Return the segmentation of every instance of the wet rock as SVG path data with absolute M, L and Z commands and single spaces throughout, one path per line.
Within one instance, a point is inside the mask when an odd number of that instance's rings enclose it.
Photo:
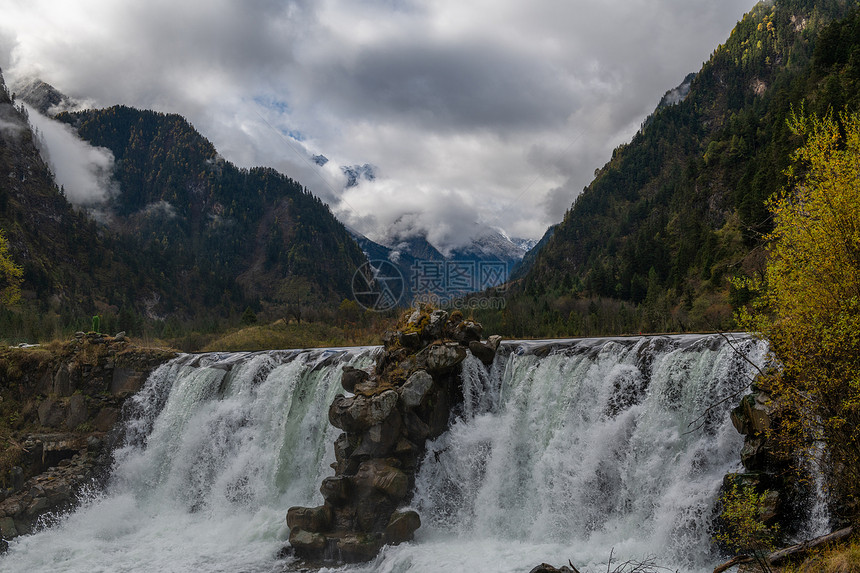
M 529 573 L 575 573 L 574 570 L 566 566 L 562 566 L 561 568 L 557 568 L 553 566 L 546 563 L 542 563 L 532 569 Z
M 471 353 L 483 363 L 486 365 L 491 365 L 495 357 L 496 350 L 487 344 L 477 341 L 469 341 L 468 346 Z
M 391 414 L 397 404 L 398 394 L 392 390 L 388 390 L 372 397 L 360 395 L 348 398 L 342 395 L 336 396 L 329 410 L 329 420 L 332 425 L 347 432 L 359 432 L 381 423 Z
M 466 358 L 466 350 L 456 343 L 446 343 L 431 346 L 428 351 L 427 358 L 427 369 L 432 374 L 442 374 L 451 370 Z
M 326 502 L 336 506 L 341 505 L 349 499 L 349 480 L 344 476 L 326 477 L 320 486 L 320 490 Z
M 300 529 L 292 529 L 290 532 L 289 541 L 298 556 L 303 557 L 314 557 L 325 549 L 326 545 L 326 537 L 318 533 L 314 533 Z
M 31 503 L 30 503 L 24 513 L 29 517 L 35 516 L 39 514 L 49 507 L 48 499 L 45 497 L 35 497 Z
M 286 517 L 291 529 L 290 539 L 297 555 L 317 559 L 334 558 L 345 561 L 365 561 L 374 557 L 384 543 L 399 543 L 411 539 L 420 524 L 420 517 L 413 510 L 397 510 L 407 496 L 427 439 L 439 435 L 447 429 L 452 406 L 462 399 L 462 389 L 456 378 L 456 368 L 467 356 L 466 344 L 480 335 L 480 325 L 470 322 L 462 323 L 462 315 L 449 319 L 447 312 L 420 308 L 402 318 L 403 329 L 383 335 L 384 350 L 378 357 L 372 374 L 345 367 L 341 384 L 355 396 L 337 395 L 328 411 L 330 424 L 344 431 L 335 441 L 335 476 L 324 479 L 320 488 L 326 503 L 322 508 L 291 508 Z M 485 344 L 488 355 L 498 349 L 498 339 Z M 455 329 L 464 345 L 449 339 Z
M 15 525 L 13 517 L 4 517 L 0 519 L 0 532 L 2 532 L 2 537 L 5 539 L 11 539 L 18 536 L 18 532 Z
M 406 495 L 409 482 L 408 476 L 402 471 L 390 465 L 385 460 L 373 459 L 361 464 L 354 480 L 356 487 L 373 488 L 395 499 L 403 499 Z
M 430 426 L 426 423 L 416 414 L 412 412 L 408 412 L 404 414 L 404 426 L 406 430 L 408 438 L 412 441 L 418 443 L 422 443 L 426 438 L 430 436 L 431 432 Z
M 400 401 L 402 406 L 406 408 L 413 408 L 419 405 L 433 385 L 433 378 L 425 370 L 418 370 L 410 376 L 400 389 Z
M 759 518 L 765 523 L 772 523 L 777 520 L 781 513 L 780 500 L 780 492 L 773 490 L 768 490 L 765 494 L 759 509 Z
M 287 517 L 287 522 L 288 526 L 291 530 L 298 529 L 310 532 L 321 532 L 326 530 L 330 525 L 332 521 L 332 509 L 328 506 L 324 505 L 315 508 L 293 507 L 288 510 Z
M 346 433 L 341 433 L 335 441 L 334 448 L 335 457 L 338 464 L 345 464 L 355 449 L 355 445 L 351 441 Z
M 349 392 L 354 392 L 356 385 L 364 382 L 369 378 L 369 374 L 362 370 L 347 365 L 343 367 L 343 372 L 341 380 L 341 384 L 344 389 Z
M 336 547 L 343 559 L 350 561 L 366 561 L 372 559 L 378 553 L 384 542 L 381 535 L 363 534 L 349 534 L 338 539 Z
M 361 436 L 361 443 L 356 448 L 352 456 L 361 458 L 374 457 L 382 457 L 388 455 L 393 449 L 401 433 L 402 422 L 402 418 L 397 410 L 393 410 L 392 414 L 381 423 L 368 428 Z
M 406 510 L 404 511 L 396 511 L 391 517 L 385 531 L 385 537 L 387 542 L 393 544 L 397 544 L 413 540 L 414 533 L 421 525 L 420 517 L 414 510 Z

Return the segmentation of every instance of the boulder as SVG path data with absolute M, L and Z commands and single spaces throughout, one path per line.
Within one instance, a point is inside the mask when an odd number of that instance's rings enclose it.
M 292 530 L 298 529 L 310 532 L 323 532 L 329 527 L 332 521 L 332 512 L 330 507 L 324 505 L 313 508 L 299 507 L 293 507 L 288 510 L 286 519 L 288 527 Z
M 731 419 L 733 424 L 738 432 L 744 435 L 752 435 L 762 433 L 771 427 L 772 418 L 776 409 L 774 405 L 766 395 L 757 392 L 745 396 L 741 401 L 740 405 L 733 409 L 731 413 Z
M 399 390 L 401 405 L 406 408 L 413 408 L 419 405 L 433 385 L 433 378 L 425 370 L 418 370 L 409 377 Z
M 546 563 L 542 563 L 532 569 L 529 573 L 578 573 L 577 571 L 566 566 L 562 566 L 561 568 L 557 568 L 553 566 Z
M 390 349 L 400 342 L 400 333 L 395 331 L 386 331 L 382 337 L 383 346 L 386 350 Z
M 499 347 L 502 340 L 502 336 L 498 335 L 492 335 L 488 338 L 487 345 L 495 351 L 497 351 Z
M 416 308 L 411 314 L 406 323 L 407 327 L 414 327 L 419 325 L 422 317 L 422 313 L 420 309 Z
M 767 438 L 761 435 L 757 435 L 754 437 L 748 436 L 745 440 L 744 445 L 741 451 L 741 460 L 742 464 L 747 470 L 754 471 L 765 470 L 770 460 L 770 449 Z
M 372 459 L 361 464 L 353 480 L 356 487 L 365 488 L 371 487 L 395 499 L 403 499 L 408 492 L 409 478 L 404 472 L 388 464 L 385 460 L 377 459 Z
M 299 556 L 306 556 L 313 557 L 324 551 L 326 544 L 326 537 L 322 534 L 310 532 L 297 528 L 290 531 L 289 542 Z
M 52 387 L 52 393 L 58 396 L 69 396 L 73 394 L 74 390 L 69 371 L 69 366 L 65 364 L 61 364 L 54 375 Z
M 366 381 L 369 377 L 368 373 L 362 370 L 357 369 L 351 366 L 345 365 L 347 366 L 343 366 L 343 372 L 341 382 L 342 387 L 349 392 L 354 392 L 355 386 Z
M 335 441 L 334 444 L 334 451 L 337 462 L 339 464 L 345 463 L 347 459 L 351 456 L 355 448 L 353 444 L 346 433 L 341 433 Z
M 420 518 L 416 511 L 411 510 L 395 511 L 391 517 L 385 531 L 385 538 L 387 543 L 397 544 L 413 540 L 414 533 L 421 525 Z
M 39 405 L 38 410 L 39 423 L 43 426 L 48 427 L 59 427 L 64 421 L 66 417 L 66 408 L 58 401 L 51 398 L 47 398 Z
M 466 345 L 471 341 L 481 341 L 482 326 L 478 323 L 472 321 L 464 320 L 453 327 L 451 331 L 451 338 L 461 344 Z
M 375 557 L 384 542 L 381 535 L 365 534 L 356 533 L 344 535 L 337 542 L 337 547 L 343 559 L 350 561 L 366 561 Z
M 371 396 L 358 395 L 348 398 L 341 394 L 336 396 L 329 409 L 329 420 L 332 425 L 347 432 L 361 432 L 384 421 L 392 412 L 395 408 L 399 397 L 397 392 L 393 390 L 387 390 L 377 395 Z
M 420 336 L 418 332 L 410 332 L 408 333 L 403 333 L 400 338 L 401 345 L 405 348 L 413 349 L 417 349 L 421 347 L 421 340 Z
M 351 457 L 360 459 L 386 456 L 392 452 L 397 442 L 402 430 L 402 418 L 396 409 L 381 423 L 373 426 L 364 431 L 361 437 L 361 442 L 356 448 Z
M 466 358 L 466 350 L 456 343 L 446 343 L 431 346 L 428 351 L 427 358 L 427 369 L 432 374 L 440 374 L 448 372 L 461 362 Z
M 343 476 L 326 477 L 319 488 L 325 501 L 335 506 L 341 505 L 349 499 L 349 481 L 347 477 Z
M 15 525 L 13 517 L 4 517 L 0 519 L 0 537 L 6 539 L 10 539 L 18 536 L 18 532 Z
M 416 414 L 412 411 L 404 413 L 404 425 L 408 439 L 415 443 L 423 443 L 426 438 L 430 436 L 431 432 L 430 426 L 426 423 Z
M 426 340 L 431 341 L 442 338 L 445 325 L 446 325 L 449 316 L 447 312 L 443 310 L 434 310 L 430 315 L 428 323 L 424 328 L 423 335 Z
M 68 410 L 65 423 L 67 428 L 73 430 L 86 421 L 89 415 L 88 410 L 84 396 L 79 394 L 75 394 L 69 399 Z
M 487 344 L 473 340 L 468 343 L 469 351 L 485 365 L 491 365 L 495 357 L 496 350 Z

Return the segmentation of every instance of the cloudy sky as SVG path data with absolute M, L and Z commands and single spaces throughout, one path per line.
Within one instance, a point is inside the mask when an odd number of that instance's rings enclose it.
M 0 0 L 0 64 L 9 82 L 35 74 L 67 94 L 104 107 L 118 103 L 183 114 L 230 160 L 242 166 L 271 165 L 296 178 L 326 201 L 343 221 L 378 241 L 395 233 L 422 232 L 443 250 L 462 243 L 483 226 L 497 226 L 516 237 L 539 238 L 548 226 L 558 220 L 618 144 L 629 140 L 666 90 L 678 85 L 689 71 L 696 71 L 754 2 L 747 0 L 154 0 L 143 2 L 108 0 Z M 338 166 L 372 163 L 379 177 L 344 190 L 346 179 Z M 322 169 L 309 160 L 314 153 L 331 159 Z

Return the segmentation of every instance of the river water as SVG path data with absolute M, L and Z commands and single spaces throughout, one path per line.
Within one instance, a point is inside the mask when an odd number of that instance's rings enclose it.
M 737 400 L 721 401 L 750 382 L 756 365 L 764 362 L 767 348 L 751 338 L 689 335 L 506 343 L 490 368 L 470 356 L 463 366 L 465 404 L 453 414 L 450 430 L 429 444 L 410 504 L 423 518 L 414 542 L 384 549 L 376 561 L 363 565 L 323 567 L 322 571 L 379 572 L 527 572 L 538 563 L 566 564 L 569 558 L 581 572 L 605 570 L 611 552 L 615 560 L 654 558 L 659 565 L 693 573 L 709 571 L 724 558 L 711 545 L 715 501 L 724 473 L 738 470 L 742 438 L 732 427 L 728 413 Z M 7 573 L 188 572 L 262 573 L 300 570 L 300 564 L 279 555 L 288 536 L 284 513 L 292 505 L 321 505 L 319 486 L 334 460 L 332 443 L 340 431 L 327 424 L 328 405 L 339 391 L 341 366 L 370 367 L 378 348 L 184 355 L 157 369 L 130 403 L 120 446 L 106 488 L 86 494 L 80 507 L 51 528 L 14 540 L 0 567 Z

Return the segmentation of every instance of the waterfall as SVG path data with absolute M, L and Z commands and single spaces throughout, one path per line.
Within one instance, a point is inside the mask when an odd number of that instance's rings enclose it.
M 744 336 L 729 344 L 718 336 L 670 336 L 505 344 L 490 368 L 470 357 L 463 365 L 464 404 L 453 414 L 450 430 L 429 444 L 411 502 L 424 523 L 412 543 L 386 548 L 374 562 L 333 569 L 354 572 L 528 571 L 542 560 L 560 565 L 571 559 L 583 573 L 608 559 L 610 551 L 624 559 L 654 556 L 659 564 L 689 572 L 707 571 L 720 557 L 710 554 L 710 528 L 723 474 L 738 469 L 742 441 L 727 417 L 734 400 L 723 400 L 748 383 L 754 369 L 740 354 L 760 364 L 766 355 L 764 345 Z M 9 554 L 0 560 L 4 571 L 189 571 L 260 572 L 293 570 L 290 560 L 277 557 L 288 533 L 283 516 L 290 505 L 320 505 L 319 483 L 331 473 L 332 443 L 339 432 L 327 423 L 328 405 L 338 391 L 342 364 L 363 368 L 373 364 L 374 348 L 182 356 L 154 371 L 141 391 L 129 401 L 123 436 L 106 490 L 89 497 L 56 527 L 13 541 Z

